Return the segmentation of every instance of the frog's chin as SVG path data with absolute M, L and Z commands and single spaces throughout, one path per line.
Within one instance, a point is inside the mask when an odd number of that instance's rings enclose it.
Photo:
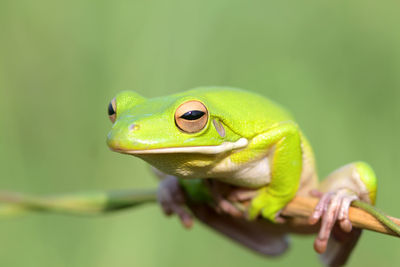
M 116 148 L 110 148 L 114 151 L 126 154 L 136 155 L 149 154 L 174 154 L 183 153 L 194 154 L 192 153 L 199 154 L 218 154 L 246 147 L 248 144 L 248 140 L 245 138 L 241 138 L 234 142 L 225 142 L 219 145 L 213 146 L 203 146 L 181 147 L 173 147 L 152 149 L 134 150 L 127 150 Z

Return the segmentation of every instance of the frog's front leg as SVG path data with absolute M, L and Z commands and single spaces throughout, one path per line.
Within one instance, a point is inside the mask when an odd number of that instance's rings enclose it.
M 271 221 L 276 222 L 281 221 L 279 214 L 289 201 L 295 196 L 299 186 L 302 167 L 302 158 L 301 137 L 296 123 L 290 122 L 281 123 L 266 132 L 255 137 L 250 144 L 254 150 L 263 149 L 268 152 L 271 167 L 270 180 L 269 184 L 259 190 L 258 195 L 252 199 L 248 212 L 249 218 L 254 219 L 260 214 Z
M 375 204 L 376 194 L 376 178 L 374 172 L 366 163 L 360 162 L 355 162 L 347 165 L 333 172 L 323 181 L 319 187 L 319 192 L 314 192 L 314 195 L 321 197 L 319 202 L 310 218 L 310 223 L 315 223 L 321 219 L 321 227 L 314 244 L 315 250 L 320 253 L 325 252 L 332 229 L 337 221 L 341 229 L 345 232 L 349 232 L 353 229 L 351 223 L 348 217 L 348 213 L 351 202 L 358 199 L 371 204 Z

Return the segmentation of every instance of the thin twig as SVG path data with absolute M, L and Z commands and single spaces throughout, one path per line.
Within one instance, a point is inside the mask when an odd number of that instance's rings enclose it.
M 97 215 L 128 208 L 147 203 L 156 203 L 156 190 L 141 191 L 135 190 L 125 190 L 123 191 L 99 192 L 92 192 L 54 196 L 40 197 L 16 193 L 4 192 L 0 192 L 0 210 L 0 218 L 4 218 L 30 211 L 37 211 L 57 213 L 72 215 Z M 399 237 L 396 233 L 387 228 L 373 216 L 364 210 L 354 207 L 350 207 L 349 214 L 349 218 L 353 226 L 359 228 Z M 288 217 L 297 218 L 304 225 L 308 225 L 308 219 L 314 210 L 319 199 L 307 197 L 295 197 L 285 208 L 281 214 Z M 388 216 L 393 222 L 400 226 L 400 219 L 394 218 Z
M 0 192 L 0 206 L 0 218 L 8 217 L 22 214 L 31 211 L 48 212 L 72 215 L 96 215 L 128 208 L 147 203 L 154 203 L 156 200 L 156 190 L 119 190 L 121 191 L 99 192 L 90 192 L 41 197 L 18 193 L 8 192 Z

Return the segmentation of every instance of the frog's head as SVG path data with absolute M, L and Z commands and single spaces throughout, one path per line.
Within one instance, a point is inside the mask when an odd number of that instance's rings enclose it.
M 108 146 L 115 151 L 140 157 L 166 173 L 181 176 L 191 176 L 205 174 L 208 168 L 212 168 L 215 161 L 228 155 L 237 149 L 247 146 L 247 139 L 243 138 L 228 127 L 223 116 L 216 111 L 215 103 L 216 99 L 208 95 L 186 93 L 150 99 L 145 98 L 132 91 L 126 91 L 118 94 L 109 104 L 108 113 L 113 125 L 107 140 Z M 224 101 L 222 96 L 219 101 Z

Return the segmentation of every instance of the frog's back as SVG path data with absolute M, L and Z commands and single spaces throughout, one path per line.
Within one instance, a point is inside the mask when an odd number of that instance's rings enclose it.
M 293 118 L 287 110 L 278 104 L 259 94 L 235 88 L 225 87 L 200 87 L 185 92 L 180 95 L 185 96 L 192 96 L 204 101 L 207 106 L 209 107 L 211 115 L 217 117 L 224 122 L 223 123 L 242 136 L 250 138 L 266 130 L 277 123 L 290 120 L 294 122 Z

